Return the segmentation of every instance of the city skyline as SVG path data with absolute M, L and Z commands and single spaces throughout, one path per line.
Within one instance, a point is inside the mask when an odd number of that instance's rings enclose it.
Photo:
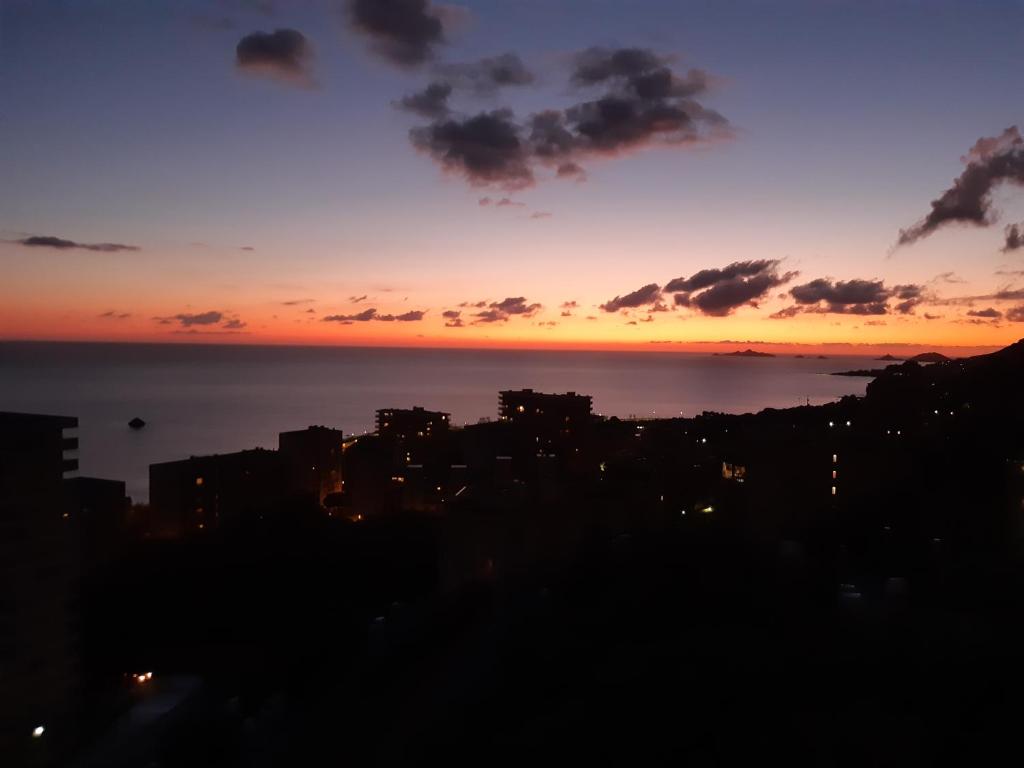
M 977 351 L 1007 345 L 1024 334 L 1024 142 L 1019 131 L 1024 10 L 1019 2 L 918 4 L 786 3 L 781 10 L 761 3 L 594 3 L 552 2 L 431 4 L 422 0 L 286 3 L 227 1 L 211 3 L 102 4 L 10 3 L 0 13 L 0 61 L 8 108 L 0 118 L 0 156 L 7 182 L 0 191 L 0 257 L 7 277 L 0 291 L 0 339 L 430 346 L 716 349 L 763 342 L 775 349 L 890 349 L 894 345 Z

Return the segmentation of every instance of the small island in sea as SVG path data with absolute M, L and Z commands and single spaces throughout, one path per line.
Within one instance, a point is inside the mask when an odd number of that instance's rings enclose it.
M 741 351 L 736 351 L 729 353 L 714 353 L 715 356 L 742 357 L 763 358 L 772 358 L 776 356 L 774 354 L 756 351 L 748 348 L 748 349 Z

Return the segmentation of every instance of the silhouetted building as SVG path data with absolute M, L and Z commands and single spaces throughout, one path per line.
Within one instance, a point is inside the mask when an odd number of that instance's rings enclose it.
M 417 406 L 410 409 L 379 409 L 376 414 L 376 432 L 383 438 L 403 441 L 415 438 L 426 438 L 437 437 L 447 433 L 450 425 L 450 414 L 444 412 L 432 411 Z
M 221 526 L 252 522 L 275 512 L 279 507 L 285 494 L 284 474 L 280 455 L 275 450 L 253 449 L 227 454 L 192 457 L 188 459 L 150 465 L 150 498 L 152 521 L 152 534 L 157 537 L 170 538 L 199 533 Z
M 77 557 L 74 532 L 65 513 L 64 478 L 77 470 L 77 438 L 71 433 L 77 426 L 76 418 L 9 413 L 0 413 L 0 755 L 6 765 L 45 764 L 56 760 L 62 748 L 74 738 L 75 700 L 78 692 L 77 627 Z
M 592 408 L 592 397 L 571 392 L 563 394 L 552 394 L 535 392 L 531 389 L 500 391 L 499 396 L 499 419 L 536 430 L 541 434 L 566 434 L 577 428 L 582 427 L 590 421 Z
M 328 495 L 342 491 L 342 455 L 343 434 L 341 430 L 320 426 L 311 426 L 304 430 L 279 433 L 279 452 L 283 466 L 285 486 L 289 493 L 301 493 L 315 500 L 320 505 Z

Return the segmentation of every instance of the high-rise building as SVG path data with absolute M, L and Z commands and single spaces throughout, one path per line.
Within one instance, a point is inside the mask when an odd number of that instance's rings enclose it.
M 64 496 L 64 480 L 77 471 L 77 418 L 0 412 L 0 753 L 10 765 L 44 765 L 57 761 L 63 748 L 73 741 L 78 682 L 76 589 L 78 570 L 78 556 L 74 529 L 67 515 Z

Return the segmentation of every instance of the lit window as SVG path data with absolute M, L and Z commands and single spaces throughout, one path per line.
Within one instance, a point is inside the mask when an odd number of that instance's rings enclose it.
M 516 410 L 518 413 L 522 413 L 525 411 L 525 407 L 522 405 L 518 405 L 520 406 L 517 406 Z
M 837 463 L 838 459 L 837 454 L 833 454 L 832 457 L 832 463 L 835 464 Z
M 836 486 L 832 486 L 831 489 L 831 495 L 835 496 L 836 494 L 837 496 L 837 490 Z
M 37 738 L 37 739 L 42 737 L 45 731 L 45 726 L 39 725 L 33 729 L 32 734 L 33 738 Z
M 195 485 L 198 486 L 202 486 L 204 483 L 204 478 L 200 476 L 195 478 Z
M 837 472 L 838 471 L 834 470 L 832 472 L 832 479 L 835 480 L 837 479 Z

